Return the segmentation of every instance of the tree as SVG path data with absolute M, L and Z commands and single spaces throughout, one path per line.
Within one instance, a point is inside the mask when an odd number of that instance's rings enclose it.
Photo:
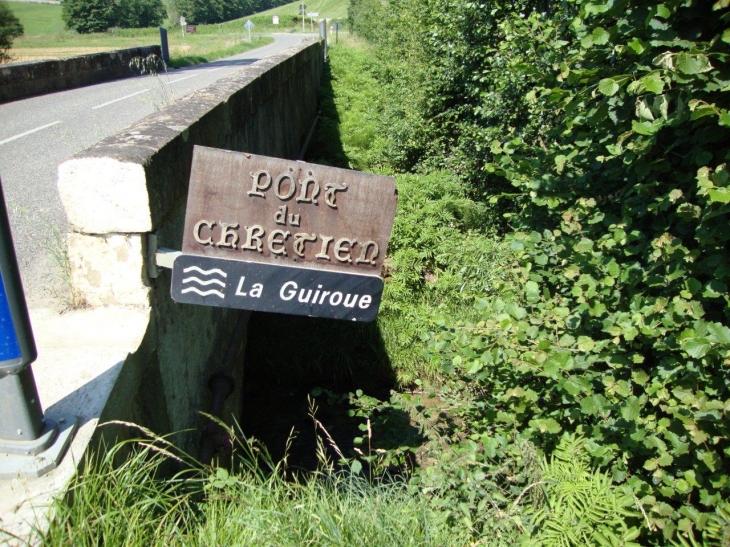
M 67 28 L 83 33 L 104 32 L 110 27 L 137 28 L 156 26 L 162 23 L 165 14 L 165 10 L 162 0 L 65 0 L 62 4 L 62 15 Z
M 0 0 L 0 63 L 7 62 L 11 59 L 7 52 L 11 48 L 13 40 L 18 37 L 22 36 L 24 31 L 23 27 L 15 15 L 13 14 L 8 5 L 4 0 Z
M 114 2 L 113 17 L 113 25 L 123 28 L 141 28 L 157 26 L 163 22 L 165 14 L 165 7 L 162 0 L 117 0 Z
M 113 3 L 109 0 L 65 0 L 62 3 L 62 16 L 67 29 L 74 30 L 81 33 L 105 32 L 112 24 Z

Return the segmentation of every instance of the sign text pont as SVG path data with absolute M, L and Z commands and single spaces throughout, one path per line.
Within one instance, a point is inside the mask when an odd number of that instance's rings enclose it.
M 380 277 L 397 204 L 395 185 L 392 178 L 330 167 L 195 146 L 181 256 L 175 262 L 172 294 L 175 301 L 248 309 L 366 321 L 375 319 L 384 283 Z M 206 271 L 217 270 L 233 276 L 223 280 L 186 277 L 177 262 Z M 199 286 L 200 279 L 218 287 Z M 240 279 L 240 287 L 231 285 L 233 277 Z

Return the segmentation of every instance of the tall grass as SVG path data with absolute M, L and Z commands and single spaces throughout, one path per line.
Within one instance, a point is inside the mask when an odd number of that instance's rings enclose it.
M 466 538 L 458 531 L 450 528 L 429 511 L 419 498 L 397 484 L 373 485 L 358 477 L 335 473 L 324 465 L 320 473 L 289 481 L 285 479 L 281 466 L 273 465 L 255 443 L 244 440 L 236 443 L 229 469 L 204 467 L 180 452 L 166 439 L 145 437 L 117 445 L 104 454 L 89 457 L 82 474 L 74 480 L 66 497 L 55 504 L 55 517 L 48 532 L 38 542 L 45 546 L 140 546 L 169 545 L 192 546 L 235 545 L 278 546 L 362 546 L 374 547 L 466 545 Z M 181 472 L 167 474 L 174 467 L 184 467 Z

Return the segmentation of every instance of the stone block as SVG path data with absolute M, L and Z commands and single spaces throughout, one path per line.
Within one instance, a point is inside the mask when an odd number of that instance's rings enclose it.
M 124 233 L 136 233 L 152 231 L 152 224 L 145 171 L 141 165 L 109 158 L 82 157 L 66 161 L 59 166 L 58 189 L 71 227 L 76 231 L 89 234 Z
M 93 307 L 115 305 L 136 305 L 149 306 L 149 286 L 144 269 L 144 243 L 142 234 L 124 234 L 90 235 L 71 232 L 68 237 L 68 251 L 71 269 L 72 285 L 88 305 Z

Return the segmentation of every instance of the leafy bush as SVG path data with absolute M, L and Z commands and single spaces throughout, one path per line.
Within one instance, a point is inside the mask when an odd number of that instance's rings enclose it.
M 722 502 L 730 496 L 730 439 L 728 435 L 730 339 L 728 235 L 724 227 L 730 207 L 730 182 L 726 162 L 730 154 L 728 2 L 611 0 L 512 4 L 405 0 L 368 10 L 360 0 L 353 3 L 353 26 L 387 49 L 382 55 L 427 65 L 413 69 L 424 80 L 415 88 L 416 102 L 398 84 L 408 80 L 396 68 L 387 87 L 411 115 L 429 120 L 417 125 L 434 145 L 418 147 L 420 156 L 409 168 L 447 167 L 471 186 L 472 195 L 503 204 L 507 240 L 520 264 L 521 279 L 475 301 L 479 317 L 466 319 L 446 312 L 428 342 L 431 361 L 452 376 L 456 392 L 450 399 L 465 435 L 479 447 L 473 451 L 475 465 L 496 474 L 521 442 L 530 441 L 549 454 L 570 431 L 585 435 L 594 462 L 608 470 L 615 483 L 629 486 L 646 514 L 642 542 L 718 542 L 729 533 Z M 410 13 L 411 33 L 419 38 L 400 47 L 386 26 L 378 37 L 369 11 L 388 22 L 400 9 Z M 407 151 L 413 134 L 395 132 L 393 146 Z M 478 504 L 465 495 L 464 503 L 473 508 Z
M 5 0 L 0 0 L 0 64 L 9 61 L 10 57 L 7 52 L 11 47 L 14 39 L 23 35 L 23 27 L 15 15 L 13 14 Z

